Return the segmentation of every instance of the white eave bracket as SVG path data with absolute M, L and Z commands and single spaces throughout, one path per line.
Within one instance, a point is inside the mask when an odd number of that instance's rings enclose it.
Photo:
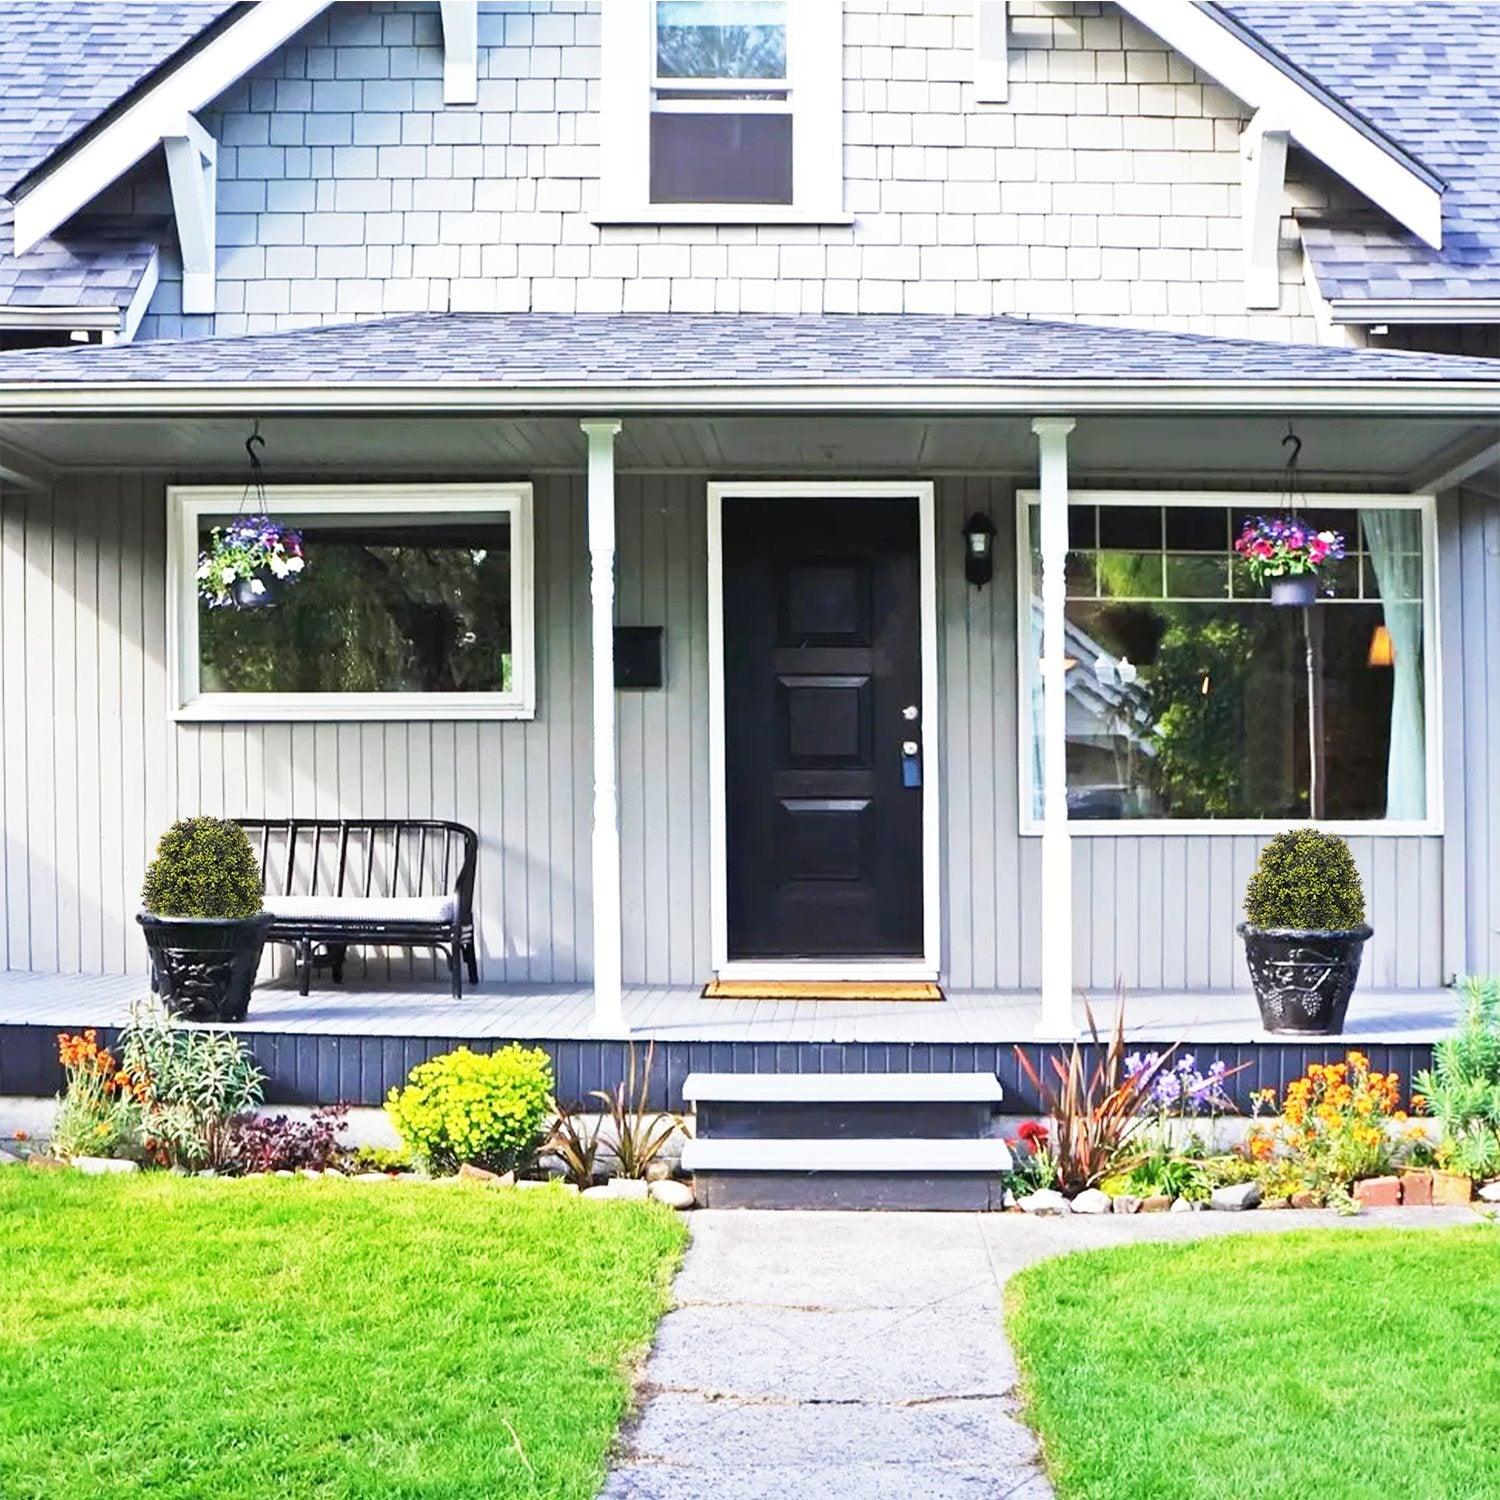
M 192 115 L 185 116 L 177 128 L 162 135 L 182 263 L 182 311 L 186 314 L 212 314 L 215 310 L 216 256 L 216 142 Z
M 449 104 L 477 104 L 478 44 L 478 0 L 440 0 L 441 17 L 444 48 L 444 103 Z
M 1442 180 L 1306 79 L 1300 78 L 1221 12 L 1190 0 L 1119 0 L 1122 9 L 1230 93 L 1286 131 L 1290 141 L 1316 159 L 1429 246 L 1441 249 Z
M 978 104 L 1004 104 L 1008 99 L 1008 15 L 1007 0 L 974 0 L 973 29 L 973 56 L 975 99 Z
M 1276 308 L 1280 301 L 1279 266 L 1278 259 L 1289 131 L 1269 125 L 1264 109 L 1254 116 L 1241 135 L 1241 205 L 1244 233 L 1244 274 L 1246 305 L 1251 308 Z

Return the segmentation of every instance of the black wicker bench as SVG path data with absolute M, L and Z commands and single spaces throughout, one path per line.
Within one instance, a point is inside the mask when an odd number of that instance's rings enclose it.
M 453 996 L 461 997 L 464 967 L 472 984 L 478 980 L 472 909 L 478 847 L 476 831 L 452 821 L 404 819 L 241 819 L 237 819 L 259 854 L 265 908 L 274 918 L 266 941 L 287 945 L 293 952 L 300 994 L 308 995 L 313 969 L 328 963 L 335 983 L 342 982 L 347 949 L 352 946 L 428 947 L 441 951 L 447 960 Z

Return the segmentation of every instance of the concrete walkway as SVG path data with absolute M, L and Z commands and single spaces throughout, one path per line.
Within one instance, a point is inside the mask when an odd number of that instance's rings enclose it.
M 1145 1241 L 1187 1240 L 1235 1232 L 1281 1232 L 1312 1227 L 1427 1227 L 1475 1222 L 1468 1209 L 1369 1212 L 1351 1220 L 1326 1213 L 1202 1214 L 1056 1219 L 1003 1215 L 704 1212 L 691 1215 L 692 1242 L 646 1369 L 639 1417 L 622 1435 L 620 1455 L 603 1491 L 605 1500 L 753 1500 L 1039 1500 L 1052 1494 L 1030 1430 L 1020 1421 L 1015 1366 L 1001 1327 L 1002 1284 L 1016 1269 L 1054 1254 Z

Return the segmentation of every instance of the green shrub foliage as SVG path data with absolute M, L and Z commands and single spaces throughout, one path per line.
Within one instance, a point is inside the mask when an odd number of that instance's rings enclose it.
M 235 823 L 208 817 L 196 817 L 179 821 L 163 834 L 146 875 L 142 896 L 145 909 L 156 916 L 235 919 L 253 917 L 263 908 L 259 865 L 245 832 Z
M 554 1077 L 546 1052 L 511 1044 L 491 1054 L 478 1054 L 463 1047 L 413 1068 L 405 1088 L 391 1090 L 385 1109 L 408 1150 L 432 1173 L 450 1173 L 465 1162 L 503 1173 L 523 1165 L 536 1153 L 550 1108 Z
M 1265 846 L 1247 888 L 1244 907 L 1247 920 L 1254 927 L 1348 930 L 1365 922 L 1365 903 L 1361 878 L 1347 843 L 1342 838 L 1313 829 L 1297 829 L 1278 834 Z

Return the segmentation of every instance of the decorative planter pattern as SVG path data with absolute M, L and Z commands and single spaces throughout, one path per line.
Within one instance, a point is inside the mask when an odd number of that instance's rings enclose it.
M 1273 578 L 1270 582 L 1270 600 L 1273 605 L 1281 607 L 1309 607 L 1317 603 L 1319 595 L 1318 580 L 1315 574 L 1306 573 Z
M 140 912 L 137 918 L 145 935 L 156 987 L 168 1011 L 187 1020 L 233 1024 L 244 1021 L 267 933 L 274 919 L 266 912 L 249 919 L 166 918 Z
M 1374 934 L 1368 925 L 1346 930 L 1260 929 L 1243 922 L 1238 929 L 1245 942 L 1247 963 L 1264 1025 L 1267 1032 L 1334 1036 L 1342 1032 L 1349 1001 L 1357 982 L 1364 943 Z

